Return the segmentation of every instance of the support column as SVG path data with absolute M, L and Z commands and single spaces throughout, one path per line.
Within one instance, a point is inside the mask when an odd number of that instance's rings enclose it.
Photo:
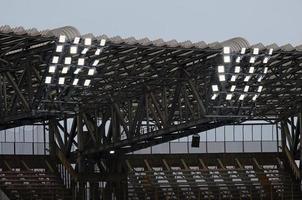
M 84 149 L 84 140 L 85 138 L 83 134 L 83 122 L 81 113 L 78 113 L 77 118 L 77 130 L 78 148 L 78 159 L 77 157 L 78 172 L 80 175 L 78 181 L 78 188 L 77 199 L 80 200 L 85 200 L 85 184 L 81 179 L 81 173 L 82 175 L 85 171 L 84 160 L 82 156 L 82 153 Z
M 302 173 L 302 133 L 301 135 L 302 127 L 302 111 L 300 111 L 298 116 L 299 124 L 299 129 L 298 127 L 300 138 L 300 161 L 299 165 L 300 173 L 300 189 L 302 192 L 302 177 L 301 179 Z

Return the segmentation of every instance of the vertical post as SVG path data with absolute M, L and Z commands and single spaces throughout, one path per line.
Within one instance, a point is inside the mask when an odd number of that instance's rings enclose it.
M 54 124 L 53 120 L 49 120 L 49 154 L 54 157 L 55 155 L 55 145 L 54 130 Z
M 79 188 L 77 198 L 79 200 L 85 200 L 84 186 L 84 182 L 81 180 L 81 176 L 84 171 L 85 171 L 84 166 L 84 161 L 82 155 L 81 155 L 84 149 L 84 138 L 85 138 L 83 134 L 83 124 L 81 112 L 79 112 L 77 116 L 77 130 L 78 148 L 78 156 L 77 160 L 78 166 L 79 180 L 78 179 L 79 184 Z
M 299 127 L 297 127 L 297 130 L 299 130 L 299 132 L 295 134 L 299 134 L 300 136 L 300 161 L 299 165 L 300 173 L 300 189 L 302 192 L 302 178 L 301 180 L 302 172 L 302 133 L 301 135 L 302 127 L 302 111 L 300 111 L 299 114 L 298 118 L 299 122 Z

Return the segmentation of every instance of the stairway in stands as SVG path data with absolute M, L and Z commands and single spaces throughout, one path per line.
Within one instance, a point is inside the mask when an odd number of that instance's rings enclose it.
M 0 189 L 7 195 L 10 200 L 67 200 L 71 199 L 71 190 L 66 187 L 63 182 L 58 172 L 54 161 L 48 156 L 28 156 L 16 155 L 6 156 L 0 155 Z

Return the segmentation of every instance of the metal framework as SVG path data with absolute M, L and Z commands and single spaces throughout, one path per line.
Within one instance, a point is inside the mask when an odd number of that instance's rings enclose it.
M 80 185 L 78 199 L 83 199 L 84 191 L 82 192 L 85 176 L 80 175 L 87 171 L 91 171 L 97 165 L 99 169 L 105 170 L 104 180 L 108 180 L 108 174 L 121 174 L 123 169 L 117 163 L 118 158 L 126 153 L 228 124 L 239 124 L 247 120 L 266 120 L 281 124 L 282 134 L 284 138 L 282 148 L 287 158 L 291 160 L 289 165 L 299 180 L 298 171 L 293 163 L 294 158 L 300 158 L 300 137 L 301 116 L 296 117 L 301 109 L 302 54 L 299 48 L 256 45 L 251 46 L 243 38 L 234 38 L 221 43 L 207 45 L 202 43 L 193 44 L 189 42 L 185 43 L 155 41 L 113 38 L 107 38 L 106 47 L 100 55 L 89 53 L 84 58 L 100 60 L 91 87 L 79 87 L 48 85 L 44 83 L 50 61 L 53 55 L 59 35 L 66 34 L 69 40 L 79 35 L 78 31 L 70 27 L 46 32 L 33 32 L 0 29 L 0 130 L 27 124 L 42 123 L 47 125 L 50 137 L 50 151 Z M 232 52 L 237 52 L 242 48 L 246 48 L 249 54 L 255 46 L 260 49 L 260 55 L 264 55 L 270 48 L 274 48 L 274 53 L 266 65 L 259 61 L 253 65 L 258 73 L 266 66 L 268 71 L 261 83 L 264 88 L 256 102 L 249 98 L 243 101 L 236 100 L 228 101 L 220 97 L 216 100 L 211 100 L 211 86 L 217 79 L 217 67 L 222 61 L 222 48 L 227 45 L 231 47 Z M 110 165 L 110 173 L 104 169 L 100 160 L 105 158 Z M 260 85 L 255 76 L 250 82 L 250 88 L 256 88 Z M 244 87 L 244 73 L 238 77 L 237 86 Z M 248 59 L 243 59 L 240 64 L 244 69 L 250 66 Z M 111 186 L 125 192 L 122 186 L 113 181 Z M 227 89 L 231 87 L 231 83 L 227 82 L 221 85 Z M 93 39 L 95 43 L 106 36 L 100 36 Z M 110 151 L 114 151 L 116 159 L 112 159 Z M 145 163 L 151 175 L 153 169 Z M 196 198 L 199 192 L 191 191 Z M 70 128 L 66 123 L 72 120 Z M 189 168 L 183 163 L 184 170 Z M 71 79 L 70 75 L 66 75 L 67 79 Z M 225 167 L 220 163 L 220 169 Z M 169 172 L 169 165 L 165 167 Z M 70 164 L 76 164 L 75 168 Z

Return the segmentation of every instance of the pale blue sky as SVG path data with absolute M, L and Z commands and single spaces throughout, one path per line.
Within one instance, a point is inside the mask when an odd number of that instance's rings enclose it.
M 274 42 L 280 45 L 290 43 L 295 45 L 302 44 L 302 0 L 202 0 L 151 0 L 147 1 L 141 0 L 112 0 L 108 1 L 96 0 L 76 1 L 78 0 L 52 0 L 48 1 L 36 0 L 1 0 L 0 15 L 0 24 L 5 25 L 31 27 L 35 27 L 40 29 L 53 28 L 66 25 L 72 25 L 79 29 L 82 34 L 91 32 L 96 35 L 105 34 L 112 36 L 119 35 L 123 37 L 134 36 L 138 38 L 144 37 L 148 37 L 152 39 L 162 38 L 166 40 L 175 39 L 180 41 L 187 40 L 198 41 L 203 40 L 207 42 L 222 41 L 237 36 L 241 36 L 247 39 L 252 43 L 262 42 L 267 45 Z

